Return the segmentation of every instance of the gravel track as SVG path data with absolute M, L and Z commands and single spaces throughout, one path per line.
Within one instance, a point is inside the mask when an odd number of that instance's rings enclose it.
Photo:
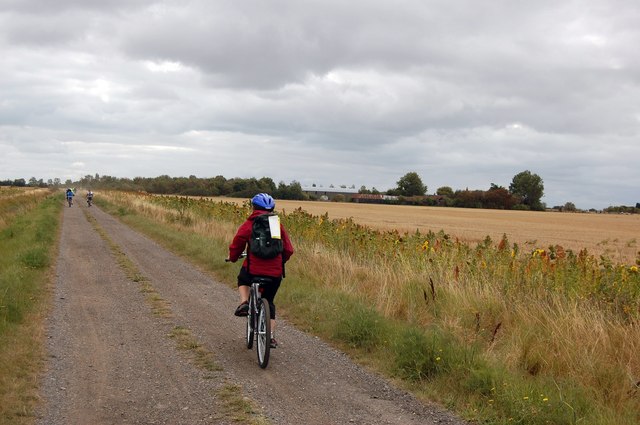
M 265 371 L 258 367 L 254 351 L 244 347 L 244 320 L 231 315 L 238 301 L 236 292 L 94 206 L 90 208 L 76 205 L 64 211 L 52 311 L 48 326 L 48 352 L 47 371 L 42 380 L 41 393 L 44 402 L 38 414 L 37 424 L 221 424 L 234 423 L 224 413 L 223 403 L 216 394 L 228 383 L 239 384 L 244 395 L 253 401 L 261 414 L 274 424 L 442 424 L 461 425 L 465 423 L 438 407 L 422 403 L 409 394 L 394 387 L 387 381 L 355 364 L 345 355 L 316 338 L 298 331 L 281 318 L 278 322 L 279 348 L 273 351 L 269 366 Z M 172 315 L 169 319 L 154 316 L 138 284 L 127 277 L 108 244 L 88 220 L 83 211 L 95 219 L 98 225 L 169 305 Z M 222 372 L 212 372 L 196 367 L 167 335 L 175 325 L 188 328 L 201 344 L 212 353 Z

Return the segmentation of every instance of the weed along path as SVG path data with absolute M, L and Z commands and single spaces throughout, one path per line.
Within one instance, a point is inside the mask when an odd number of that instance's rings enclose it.
M 232 315 L 237 302 L 236 292 L 98 209 L 75 205 L 65 209 L 51 314 L 47 330 L 48 368 L 42 379 L 41 394 L 43 401 L 37 420 L 37 424 L 245 424 L 464 424 L 451 414 L 433 406 L 426 405 L 377 376 L 352 363 L 346 356 L 318 340 L 295 329 L 281 319 L 278 325 L 279 348 L 273 350 L 268 369 L 258 368 L 254 351 L 244 347 L 244 321 Z

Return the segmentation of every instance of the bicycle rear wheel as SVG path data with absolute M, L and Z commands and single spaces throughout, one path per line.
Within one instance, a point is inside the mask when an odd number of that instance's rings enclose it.
M 257 347 L 258 363 L 261 368 L 266 368 L 269 362 L 270 350 L 271 328 L 271 315 L 269 303 L 266 299 L 260 299 L 260 306 L 258 314 L 257 329 Z

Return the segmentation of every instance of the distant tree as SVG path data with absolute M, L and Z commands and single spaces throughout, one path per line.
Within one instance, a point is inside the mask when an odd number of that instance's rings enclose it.
M 306 196 L 302 190 L 301 184 L 296 181 L 292 181 L 290 185 L 286 185 L 282 180 L 278 185 L 278 187 L 273 196 L 278 199 L 297 200 L 305 200 Z
M 544 209 L 544 205 L 541 203 L 541 199 L 544 193 L 544 187 L 542 179 L 536 174 L 532 174 L 528 169 L 514 176 L 512 181 L 509 187 L 509 191 L 514 195 L 520 198 L 521 203 L 533 210 L 540 210 Z
M 410 172 L 401 177 L 397 184 L 397 191 L 399 195 L 404 196 L 420 196 L 425 194 L 427 190 L 427 186 L 424 185 L 419 175 L 415 172 Z
M 362 185 L 364 186 L 361 186 L 358 192 L 360 194 L 369 194 L 372 192 L 366 188 L 366 186 Z
M 439 188 L 438 188 L 436 192 L 437 195 L 442 196 L 453 197 L 454 193 L 453 189 L 451 187 L 447 186 L 443 186 Z
M 574 203 L 570 202 L 566 202 L 562 208 L 563 211 L 571 212 L 575 212 L 577 209 Z
M 380 192 L 374 187 L 372 187 L 371 192 L 371 194 L 380 194 Z
M 258 180 L 258 187 L 261 192 L 265 192 L 271 194 L 276 191 L 276 186 L 274 182 L 271 178 L 267 177 L 262 177 L 262 178 Z
M 484 191 L 479 190 L 475 190 L 471 191 L 467 189 L 463 191 L 459 190 L 455 192 L 455 197 L 454 206 L 464 208 L 483 208 L 483 203 Z
M 506 188 L 492 184 L 490 189 L 483 194 L 482 200 L 482 204 L 483 208 L 492 209 L 510 209 L 518 202 L 515 198 Z
M 301 184 L 297 181 L 293 180 L 289 186 L 289 189 L 290 199 L 297 200 L 305 200 L 306 196 L 303 191 L 302 188 Z

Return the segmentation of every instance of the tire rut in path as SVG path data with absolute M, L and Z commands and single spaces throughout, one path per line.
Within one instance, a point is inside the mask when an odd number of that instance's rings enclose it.
M 259 404 L 264 415 L 277 424 L 305 423 L 310 424 L 461 424 L 465 423 L 439 407 L 423 404 L 410 395 L 395 388 L 383 379 L 354 364 L 344 355 L 317 339 L 298 331 L 283 320 L 278 319 L 278 338 L 281 346 L 272 352 L 272 359 L 267 370 L 260 370 L 256 363 L 255 352 L 244 348 L 244 321 L 231 315 L 238 301 L 234 290 L 213 280 L 190 264 L 93 206 L 89 212 L 109 236 L 152 284 L 162 297 L 170 303 L 175 322 L 190 329 L 199 341 L 215 354 L 216 360 L 224 369 L 224 375 L 243 387 L 243 391 Z M 152 352 L 167 350 L 162 356 L 184 366 L 184 376 L 194 376 L 193 381 L 184 380 L 170 383 L 181 387 L 174 390 L 194 396 L 184 398 L 182 403 L 170 399 L 164 402 L 175 408 L 195 402 L 194 398 L 210 397 L 217 384 L 200 379 L 201 373 L 188 365 L 170 346 L 156 322 L 140 306 L 144 303 L 134 284 L 126 279 L 121 271 L 114 273 L 113 258 L 104 271 L 116 275 L 108 287 L 119 285 L 130 289 L 105 289 L 95 281 L 92 292 L 103 293 L 104 305 L 95 318 L 81 316 L 83 321 L 100 321 L 100 341 L 132 322 L 149 322 L 150 334 L 157 336 L 150 341 L 146 333 L 139 341 L 134 338 L 129 342 L 131 351 Z M 78 305 L 73 306 L 70 299 L 59 299 L 67 288 L 61 278 L 66 268 L 81 268 L 71 254 L 76 255 L 91 228 L 80 212 L 75 218 L 73 208 L 66 211 L 60 257 L 56 301 L 56 317 L 83 307 Z M 114 362 L 114 354 L 108 351 L 105 372 L 112 374 L 111 367 L 138 368 L 132 354 Z M 138 373 L 130 378 L 139 382 L 137 386 L 152 389 L 163 383 Z M 77 332 L 87 326 L 68 319 L 64 324 Z M 118 307 L 118 297 L 129 296 L 129 310 Z M 159 423 L 195 423 L 184 417 Z M 61 371 L 65 370 L 62 360 L 57 355 L 52 360 Z M 124 397 L 127 401 L 140 407 L 144 403 Z M 169 369 L 176 365 L 156 365 L 153 370 L 164 367 Z M 107 259 L 94 260 L 94 268 Z M 75 349 L 87 344 L 88 335 Z M 138 423 L 155 423 L 145 418 Z M 118 315 L 119 319 L 111 320 L 110 315 Z M 122 415 L 133 413 L 124 409 Z M 145 408 L 152 409 L 151 402 Z M 199 386 L 204 388 L 198 393 Z

